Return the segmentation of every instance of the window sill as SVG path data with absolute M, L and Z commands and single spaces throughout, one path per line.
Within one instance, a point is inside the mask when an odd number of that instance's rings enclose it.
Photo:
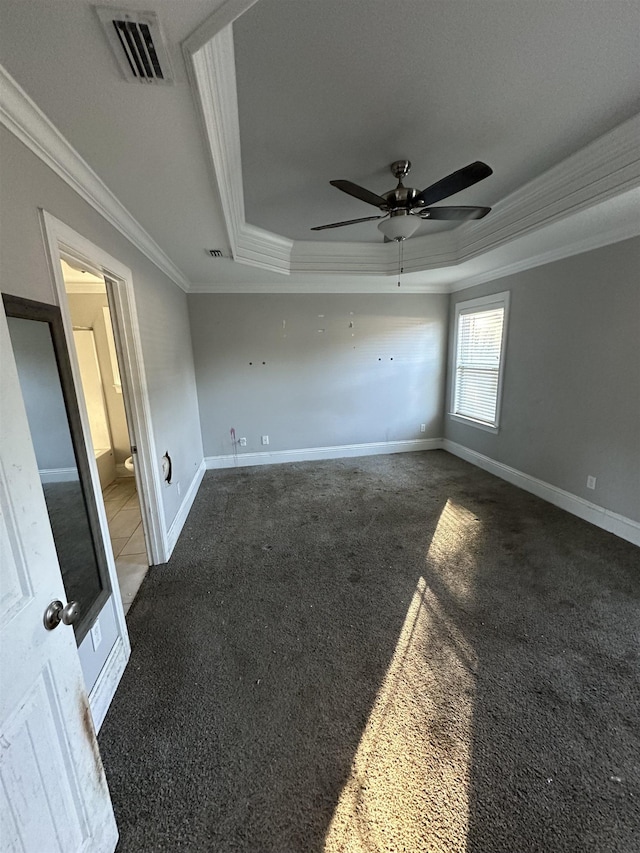
M 457 422 L 483 430 L 495 434 L 499 434 L 499 427 L 488 424 L 463 416 L 449 412 L 448 414 L 451 419 Z

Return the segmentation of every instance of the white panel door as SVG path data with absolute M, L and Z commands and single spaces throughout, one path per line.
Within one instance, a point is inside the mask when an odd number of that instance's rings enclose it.
M 25 853 L 114 853 L 118 835 L 105 776 L 99 754 L 72 627 L 61 624 L 53 630 L 45 630 L 43 616 L 51 601 L 66 598 L 21 394 L 4 312 L 0 310 L 0 623 L 0 849 Z

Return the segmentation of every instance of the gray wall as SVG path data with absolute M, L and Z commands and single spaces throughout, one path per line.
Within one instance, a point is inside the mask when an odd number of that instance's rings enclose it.
M 55 303 L 54 288 L 47 262 L 37 208 L 42 207 L 126 265 L 132 270 L 153 427 L 159 457 L 168 449 L 174 461 L 174 484 L 162 490 L 166 526 L 173 521 L 182 499 L 177 493 L 177 481 L 181 482 L 184 493 L 202 459 L 202 450 L 190 335 L 185 294 L 127 240 L 86 203 L 8 131 L 0 127 L 0 159 L 2 190 L 0 209 L 0 287 L 2 291 L 49 303 Z
M 23 398 L 33 445 L 39 470 L 44 471 L 77 468 L 64 399 L 49 325 L 45 322 L 12 317 L 7 320 Z
M 629 518 L 640 521 L 640 237 L 539 267 L 452 295 L 451 323 L 456 302 L 508 289 L 511 297 L 500 430 L 497 435 L 445 418 L 446 437 L 491 458 Z M 587 474 L 597 477 L 596 491 L 586 489 Z
M 238 453 L 269 450 L 283 450 L 386 441 L 441 437 L 448 306 L 447 295 L 230 295 L 200 294 L 188 296 L 205 457 L 233 453 L 229 429 L 247 438 L 247 448 L 238 448 Z M 270 436 L 269 449 L 259 445 L 262 433 Z M 420 434 L 420 423 L 426 423 L 426 433 Z

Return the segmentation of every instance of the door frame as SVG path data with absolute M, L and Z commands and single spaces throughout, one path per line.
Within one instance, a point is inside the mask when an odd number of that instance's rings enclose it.
M 161 470 L 153 432 L 147 385 L 131 270 L 115 258 L 52 215 L 41 209 L 41 217 L 50 268 L 67 338 L 72 340 L 72 323 L 60 261 L 61 254 L 65 254 L 99 272 L 105 279 L 119 365 L 121 372 L 123 399 L 131 442 L 136 448 L 136 471 L 141 489 L 139 496 L 143 526 L 151 565 L 167 562 L 169 551 L 163 511 Z M 79 367 L 73 351 L 71 361 L 76 386 L 81 388 Z M 97 468 L 93 454 L 89 454 L 95 488 L 99 488 Z M 89 424 L 86 409 L 82 404 L 81 409 L 86 438 L 89 434 Z M 109 536 L 105 518 L 104 535 Z

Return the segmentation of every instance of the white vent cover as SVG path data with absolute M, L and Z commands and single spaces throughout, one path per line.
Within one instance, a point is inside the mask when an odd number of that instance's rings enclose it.
M 147 12 L 115 9 L 108 7 L 95 7 L 120 67 L 127 80 L 146 83 L 171 84 L 175 80 L 166 43 L 157 15 L 153 12 Z

